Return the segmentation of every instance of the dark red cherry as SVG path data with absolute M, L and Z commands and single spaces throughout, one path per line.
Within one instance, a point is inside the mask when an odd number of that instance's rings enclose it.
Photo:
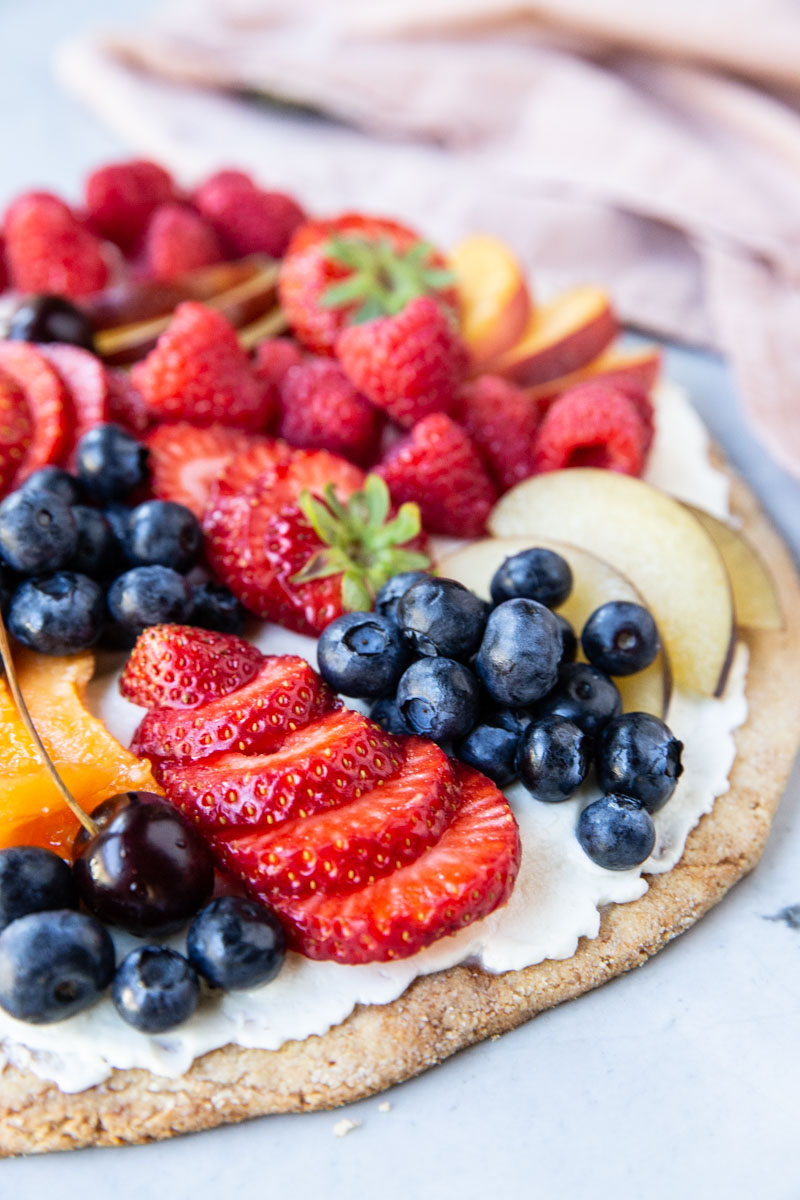
M 165 936 L 182 928 L 210 899 L 214 886 L 214 869 L 209 849 L 199 833 L 161 797 L 148 792 L 126 792 L 104 801 L 92 815 L 100 827 L 93 837 L 83 832 L 76 837 L 74 872 L 80 896 L 88 908 L 103 921 L 139 936 Z

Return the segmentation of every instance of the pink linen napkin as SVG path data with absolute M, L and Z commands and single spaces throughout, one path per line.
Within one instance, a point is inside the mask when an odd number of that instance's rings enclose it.
M 716 346 L 731 358 L 753 431 L 784 467 L 800 476 L 800 16 L 791 0 L 673 0 L 670 6 L 643 6 L 635 0 L 576 0 L 507 4 L 485 0 L 338 1 L 323 5 L 307 0 L 180 0 L 134 36 L 71 44 L 61 56 L 61 78 L 140 152 L 162 157 L 189 178 L 227 163 L 248 166 L 267 184 L 293 189 L 314 213 L 354 207 L 393 214 L 417 224 L 446 245 L 477 228 L 502 235 L 525 261 L 540 297 L 572 283 L 598 281 L 608 286 L 625 321 L 675 338 Z M 243 101 L 242 94 L 270 96 L 323 113 L 329 122 Z

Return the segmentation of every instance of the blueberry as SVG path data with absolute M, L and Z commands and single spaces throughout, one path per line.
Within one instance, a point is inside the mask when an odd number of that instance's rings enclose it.
M 124 540 L 124 548 L 127 559 L 132 566 L 168 566 L 181 573 L 188 571 L 196 562 L 202 547 L 202 534 L 198 521 L 191 511 L 183 505 L 164 500 L 150 500 L 136 507 L 129 515 Z
M 131 511 L 126 505 L 119 503 L 112 503 L 106 507 L 104 514 L 112 529 L 118 542 L 121 553 L 126 540 L 129 520 Z
M 562 556 L 547 548 L 532 548 L 507 558 L 495 573 L 491 581 L 490 589 L 492 600 L 496 605 L 515 598 L 524 598 L 534 600 L 550 608 L 556 608 L 567 599 L 572 590 L 573 578 L 570 566 Z
M 61 296 L 46 294 L 27 296 L 12 315 L 7 335 L 10 340 L 19 340 L 37 343 L 65 343 L 75 345 L 91 351 L 94 350 L 94 330 L 91 322 L 84 312 Z
M 405 671 L 397 686 L 397 705 L 410 730 L 440 743 L 460 740 L 465 737 L 476 724 L 479 707 L 479 689 L 476 679 L 469 669 L 455 660 L 437 657 L 419 659 Z
M 104 623 L 105 609 L 103 592 L 96 582 L 84 575 L 69 571 L 63 571 L 23 582 L 13 596 L 8 613 L 8 628 L 17 640 L 40 653 L 51 655 L 72 654 L 94 645 L 100 637 Z
M 651 815 L 635 800 L 610 793 L 586 807 L 581 813 L 577 824 L 576 833 L 579 843 L 587 855 L 601 867 L 611 870 L 625 870 L 638 866 L 650 856 L 655 843 L 655 829 Z
M 353 697 L 378 698 L 392 695 L 408 662 L 408 652 L 398 628 L 386 618 L 372 612 L 350 612 L 336 619 L 326 627 L 319 640 L 317 650 L 320 673 L 333 690 Z
M 481 716 L 482 723 L 506 730 L 515 734 L 519 737 L 526 730 L 532 719 L 530 710 L 523 708 L 510 708 L 502 706 L 489 705 L 484 707 Z
M 412 584 L 399 599 L 396 608 L 396 621 L 412 650 L 418 655 L 447 657 L 467 661 L 479 647 L 486 624 L 488 605 L 455 580 L 427 577 Z
M 457 757 L 463 762 L 474 767 L 502 787 L 512 782 L 516 775 L 515 759 L 519 738 L 517 734 L 496 726 L 482 724 L 476 726 L 464 740 L 456 748 Z
M 603 673 L 590 665 L 582 663 L 570 663 L 559 668 L 556 685 L 537 707 L 537 717 L 551 714 L 561 716 L 575 723 L 587 733 L 597 735 L 606 723 L 622 711 L 622 702 L 620 694 L 614 683 Z
M 0 931 L 16 919 L 34 912 L 57 909 L 78 909 L 78 894 L 71 867 L 56 854 L 49 850 L 34 846 L 18 846 L 0 850 Z
M 661 808 L 672 795 L 683 769 L 681 759 L 682 743 L 675 738 L 666 724 L 657 717 L 644 713 L 630 713 L 618 717 L 605 726 L 599 742 L 596 759 L 598 780 L 604 791 L 622 794 L 638 800 L 651 814 Z
M 122 558 L 120 544 L 110 523 L 106 517 L 100 510 L 81 505 L 75 505 L 72 510 L 77 530 L 77 547 L 70 564 L 71 569 L 97 580 L 105 580 L 117 574 L 122 564 Z
M 20 490 L 25 493 L 45 493 L 58 496 L 69 507 L 80 504 L 83 498 L 83 489 L 78 479 L 62 468 L 56 466 L 48 465 L 40 468 L 32 473 L 25 481 Z
M 95 917 L 69 910 L 33 912 L 14 921 L 0 934 L 0 1006 L 17 1019 L 38 1024 L 63 1020 L 94 1003 L 111 981 L 114 971 L 114 947 L 108 931 Z
M 573 722 L 558 716 L 549 716 L 530 724 L 520 740 L 516 763 L 519 779 L 536 800 L 551 803 L 559 802 L 571 797 L 584 781 L 591 766 L 592 740 Z
M 195 969 L 214 986 L 229 990 L 257 987 L 270 982 L 280 972 L 285 956 L 285 934 L 279 919 L 271 909 L 264 905 L 241 897 L 225 896 L 214 900 L 194 918 L 187 935 L 187 954 Z
M 147 626 L 163 623 L 184 623 L 190 610 L 191 598 L 191 589 L 183 576 L 166 566 L 145 566 L 131 569 L 118 577 L 110 587 L 107 598 L 108 607 L 112 617 L 127 631 L 138 633 Z
M 640 605 L 626 601 L 613 601 L 603 605 L 594 611 L 584 626 L 581 637 L 582 647 L 587 658 L 592 664 L 608 674 L 618 676 L 626 676 L 645 669 L 655 658 L 661 645 L 655 621 L 647 609 Z
M 411 732 L 394 698 L 385 698 L 377 701 L 370 710 L 370 719 L 377 724 L 387 732 L 397 735 L 407 735 Z
M 390 578 L 377 592 L 374 603 L 374 612 L 395 622 L 397 605 L 404 594 L 414 583 L 429 578 L 428 573 L 423 571 L 411 571 L 398 574 Z
M 126 1022 L 142 1032 L 159 1033 L 173 1029 L 185 1022 L 195 1011 L 199 997 L 199 980 L 196 972 L 187 959 L 176 951 L 166 947 L 147 945 L 135 948 L 123 959 L 114 976 L 111 987 L 111 996 L 118 1013 Z
M 574 662 L 577 654 L 577 638 L 574 630 L 570 622 L 559 613 L 555 613 L 561 635 L 562 647 L 561 664 Z
M 76 461 L 79 478 L 88 492 L 102 502 L 124 498 L 147 478 L 148 450 L 130 434 L 115 424 L 99 424 L 82 436 L 76 449 Z
M 475 661 L 475 669 L 484 687 L 494 701 L 504 706 L 523 707 L 545 695 L 555 683 L 562 650 L 561 633 L 554 614 L 540 603 L 527 599 L 513 599 L 501 604 L 490 613 L 482 642 Z
M 22 490 L 13 493 L 0 503 L 0 557 L 12 568 L 24 574 L 33 574 L 44 571 L 56 571 L 68 563 L 74 555 L 77 543 L 77 532 L 75 520 L 69 507 L 62 499 L 52 493 L 38 492 L 29 493 Z
M 245 627 L 247 614 L 241 603 L 226 586 L 213 582 L 205 582 L 194 587 L 191 599 L 191 608 L 188 619 L 189 624 L 217 632 L 240 635 Z

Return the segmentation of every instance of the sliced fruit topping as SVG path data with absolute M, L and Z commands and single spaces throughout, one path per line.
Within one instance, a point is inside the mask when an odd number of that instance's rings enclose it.
M 165 762 L 159 772 L 170 800 L 187 816 L 212 832 L 235 825 L 266 826 L 304 816 L 346 803 L 395 774 L 402 764 L 403 752 L 397 740 L 356 712 L 344 709 L 328 714 L 285 738 L 280 749 L 271 755 L 218 754 L 194 764 Z
M 30 440 L 32 427 L 31 415 L 24 392 L 17 382 L 4 372 L 0 372 L 0 495 L 4 495 L 12 484 L 19 471 Z
M 152 626 L 141 634 L 121 674 L 119 685 L 122 695 L 135 704 L 152 709 L 158 708 L 179 709 L 196 708 L 208 701 L 227 695 L 246 683 L 256 675 L 264 660 L 258 648 L 238 637 L 177 625 Z
M 501 240 L 486 234 L 476 234 L 466 238 L 447 257 L 454 274 L 459 301 L 461 334 L 469 349 L 472 362 L 478 365 L 497 357 L 516 343 L 522 336 L 531 311 L 531 299 L 522 267 L 511 251 Z
M 617 334 L 618 327 L 608 294 L 599 287 L 584 286 L 572 289 L 534 311 L 520 340 L 490 365 L 491 370 L 524 385 L 536 385 L 551 381 L 587 365 L 601 353 Z
M 122 426 L 136 436 L 141 436 L 151 426 L 152 418 L 141 392 L 133 384 L 127 371 L 113 368 L 106 368 L 109 408 L 111 421 Z
M 237 455 L 245 452 L 252 441 L 244 432 L 220 425 L 198 428 L 186 422 L 158 426 L 145 440 L 150 454 L 151 488 L 156 497 L 184 505 L 191 510 L 198 519 L 202 518 L 207 505 L 212 486 L 219 478 L 227 464 Z
M 661 351 L 655 347 L 646 347 L 641 350 L 629 352 L 612 345 L 583 367 L 541 384 L 528 386 L 525 391 L 531 399 L 543 401 L 551 399 L 577 384 L 590 381 L 600 381 L 622 387 L 635 387 L 647 392 L 655 385 L 661 366 Z
M 354 964 L 410 957 L 436 940 L 488 915 L 508 899 L 517 875 L 521 851 L 517 824 L 504 796 L 487 778 L 461 765 L 454 770 L 462 793 L 457 814 L 438 842 L 411 863 L 352 892 L 316 894 L 296 899 L 282 899 L 275 904 L 285 925 L 290 946 L 309 957 Z
M 445 754 L 433 744 L 417 738 L 408 741 L 404 763 L 397 774 L 340 808 L 281 823 L 274 832 L 259 831 L 229 838 L 217 838 L 216 847 L 228 870 L 265 897 L 300 896 L 319 891 L 350 892 L 411 863 L 442 836 L 459 803 L 453 770 Z
M 714 542 L 722 557 L 730 578 L 733 594 L 736 625 L 740 627 L 761 630 L 779 630 L 784 628 L 784 618 L 780 599 L 774 578 L 755 549 L 739 531 L 700 509 L 687 505 L 692 514 L 703 526 Z
M 37 348 L 25 342 L 0 342 L 0 369 L 14 381 L 24 392 L 32 419 L 32 436 L 14 482 L 16 487 L 30 474 L 43 465 L 60 462 L 68 449 L 73 430 L 73 416 L 68 392 L 58 373 Z
M 194 712 L 155 709 L 146 715 L 135 733 L 132 744 L 135 753 L 154 759 L 164 758 L 194 760 L 227 750 L 264 754 L 277 750 L 289 735 L 339 705 L 334 696 L 306 661 L 294 655 L 265 657 L 252 679 L 227 695 L 208 701 Z
M 65 344 L 49 344 L 36 347 L 41 355 L 53 366 L 63 382 L 69 394 L 74 422 L 72 434 L 72 451 L 83 435 L 96 425 L 112 421 L 108 382 L 105 370 L 95 355 L 82 348 Z

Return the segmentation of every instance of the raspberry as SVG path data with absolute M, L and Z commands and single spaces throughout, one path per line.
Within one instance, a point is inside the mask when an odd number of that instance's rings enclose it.
M 185 420 L 200 426 L 217 423 L 254 431 L 264 428 L 272 415 L 273 397 L 271 392 L 256 380 L 247 357 L 239 345 L 235 330 L 223 315 L 199 303 L 189 301 L 178 306 L 169 325 L 150 354 L 133 368 L 132 381 L 140 389 L 152 414 L 160 419 Z
M 114 241 L 126 250 L 130 250 L 143 234 L 151 215 L 159 205 L 178 199 L 177 189 L 170 175 L 160 165 L 144 160 L 132 160 L 103 167 L 90 174 L 86 182 L 86 207 L 92 225 L 101 235 Z
M 377 409 L 358 393 L 339 366 L 328 359 L 319 359 L 292 367 L 287 371 L 280 390 L 282 410 L 278 428 L 278 434 L 294 446 L 311 449 L 326 449 L 364 466 L 373 460 L 381 432 L 382 418 Z
M 6 255 L 11 285 L 23 292 L 56 294 L 76 298 L 94 293 L 105 286 L 108 276 L 108 267 L 100 241 L 87 230 L 60 199 L 46 193 L 30 193 L 17 199 L 10 207 L 5 221 Z
M 540 420 L 539 408 L 522 389 L 510 382 L 497 376 L 483 375 L 465 385 L 460 392 L 453 416 L 464 428 L 482 455 L 492 477 L 502 492 L 534 473 L 534 444 Z
M 424 526 L 430 532 L 459 537 L 479 537 L 484 533 L 486 520 L 496 498 L 495 489 L 471 440 L 461 427 L 445 414 L 435 413 L 418 422 L 407 437 L 394 445 L 376 471 L 386 480 L 395 504 L 413 501 L 419 505 Z
M 547 471 L 569 467 L 598 467 L 634 475 L 642 474 L 649 441 L 648 428 L 639 411 L 640 402 L 620 388 L 602 383 L 589 383 L 579 385 L 563 393 L 550 407 L 537 434 L 535 449 L 536 471 Z
M 297 343 L 288 338 L 268 339 L 257 346 L 253 365 L 256 376 L 267 384 L 279 387 L 290 367 L 298 365 L 303 362 L 303 353 Z
M 112 423 L 118 424 L 137 436 L 147 431 L 151 424 L 152 419 L 146 403 L 138 388 L 133 384 L 127 371 L 109 367 L 106 371 L 109 405 Z
M 397 316 L 382 317 L 344 329 L 336 342 L 336 352 L 345 372 L 355 386 L 399 424 L 407 428 L 431 413 L 449 411 L 455 400 L 457 389 L 465 374 L 467 362 L 466 350 L 438 303 L 429 296 L 420 296 L 411 301 Z
M 198 189 L 194 198 L 200 212 L 213 226 L 223 245 L 236 258 L 260 252 L 275 258 L 283 257 L 294 229 L 305 221 L 305 213 L 293 198 L 283 193 L 259 189 L 243 172 L 223 171 L 214 176 Z
M 146 231 L 144 245 L 144 259 L 148 273 L 155 278 L 165 281 L 170 281 L 189 271 L 219 262 L 223 256 L 216 236 L 210 225 L 191 209 L 181 204 L 168 203 L 159 206 L 153 214 Z

